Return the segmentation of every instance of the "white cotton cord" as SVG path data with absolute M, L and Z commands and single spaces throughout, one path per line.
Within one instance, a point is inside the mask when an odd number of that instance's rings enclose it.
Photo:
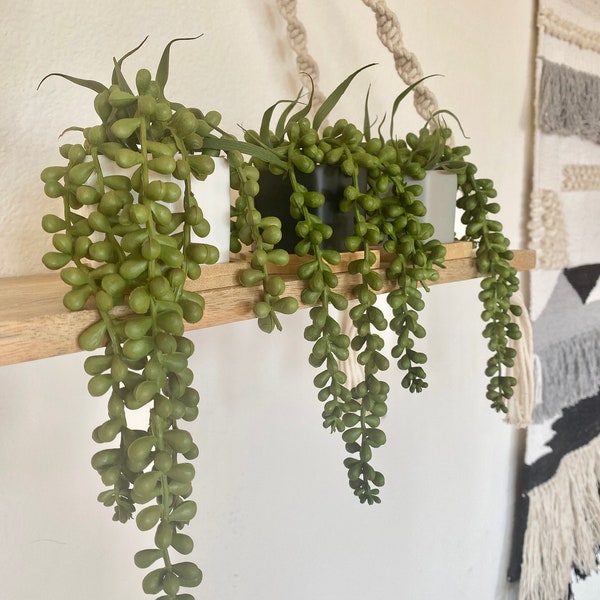
M 506 422 L 520 428 L 526 428 L 531 422 L 537 393 L 542 393 L 536 389 L 536 370 L 534 366 L 533 339 L 532 327 L 529 313 L 522 293 L 518 291 L 511 297 L 511 303 L 521 306 L 522 312 L 518 318 L 511 314 L 511 320 L 519 325 L 522 334 L 520 340 L 510 340 L 509 346 L 515 349 L 517 353 L 514 366 L 506 369 L 506 375 L 514 377 L 517 381 L 513 396 L 507 400 L 508 411 L 506 417 Z
M 308 51 L 307 42 L 307 33 L 305 28 L 297 16 L 297 0 L 277 0 L 277 5 L 281 14 L 287 23 L 287 28 L 288 40 L 291 47 L 296 54 L 296 62 L 300 73 L 305 73 L 311 78 L 313 86 L 313 110 L 315 110 L 324 102 L 325 98 L 319 87 L 319 69 L 317 63 Z
M 396 71 L 401 78 L 408 86 L 424 76 L 419 62 L 416 56 L 404 47 L 402 35 L 398 18 L 389 8 L 384 0 L 362 0 L 365 5 L 370 8 L 375 14 L 377 25 L 377 34 L 384 46 L 393 54 Z M 438 110 L 438 104 L 434 94 L 422 83 L 414 88 L 414 104 L 418 113 L 424 120 L 428 120 L 431 115 Z
M 378 37 L 385 47 L 392 53 L 396 70 L 401 79 L 409 86 L 424 76 L 417 56 L 404 47 L 402 35 L 398 18 L 389 8 L 384 0 L 362 0 L 364 4 L 375 13 Z M 313 81 L 314 89 L 313 108 L 318 108 L 323 102 L 325 98 L 319 88 L 319 70 L 316 60 L 309 54 L 307 44 L 307 31 L 297 15 L 297 0 L 277 0 L 277 5 L 281 14 L 287 23 L 288 40 L 291 47 L 296 54 L 296 60 L 299 71 L 308 74 Z M 434 95 L 428 87 L 422 83 L 414 88 L 414 104 L 418 114 L 427 121 L 433 113 L 438 110 L 438 102 Z
M 364 368 L 358 362 L 358 353 L 350 345 L 349 350 L 349 356 L 345 363 L 344 367 L 347 377 L 346 386 L 351 390 L 364 380 Z M 339 317 L 342 333 L 348 336 L 351 341 L 354 338 L 357 332 L 353 322 L 350 317 L 349 312 L 352 306 L 350 304 L 347 309 L 341 312 Z M 354 301 L 354 305 L 358 301 Z

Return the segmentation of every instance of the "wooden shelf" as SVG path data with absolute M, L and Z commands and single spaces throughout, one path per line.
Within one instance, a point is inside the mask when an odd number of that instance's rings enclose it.
M 69 288 L 56 273 L 9 278 L 0 278 L 0 366 L 81 351 L 77 343 L 77 337 L 82 330 L 97 320 L 96 311 L 92 308 L 73 313 L 64 308 L 62 298 Z M 254 318 L 253 305 L 259 297 L 260 288 L 244 288 L 238 282 L 239 273 L 247 266 L 242 257 L 229 263 L 205 267 L 199 280 L 189 282 L 188 289 L 201 292 L 207 302 L 203 319 L 197 324 L 189 325 L 189 329 L 204 328 Z M 480 276 L 476 268 L 471 243 L 458 242 L 447 245 L 446 268 L 440 270 L 439 284 L 476 278 Z M 335 269 L 339 279 L 338 292 L 348 296 L 359 277 L 348 273 L 347 264 L 358 255 L 348 253 L 343 255 L 343 260 Z M 278 269 L 287 284 L 287 294 L 299 299 L 304 283 L 295 279 L 295 270 L 299 259 L 293 256 L 289 266 Z M 535 252 L 531 250 L 517 250 L 512 264 L 519 271 L 533 269 L 535 265 Z M 378 268 L 383 275 L 385 269 L 386 255 L 379 257 Z M 388 284 L 380 293 L 386 293 L 392 289 Z

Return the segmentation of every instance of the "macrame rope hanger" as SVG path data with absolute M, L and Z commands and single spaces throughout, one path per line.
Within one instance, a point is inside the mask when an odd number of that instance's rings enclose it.
M 520 318 L 514 318 L 519 324 L 522 334 L 521 340 L 511 342 L 511 346 L 517 348 L 518 358 L 515 364 L 506 374 L 515 377 L 518 381 L 513 397 L 507 401 L 508 409 L 506 420 L 509 424 L 519 427 L 526 427 L 531 421 L 536 392 L 531 324 L 523 296 L 518 291 L 511 300 L 522 307 L 523 312 Z M 399 21 L 395 13 L 389 8 L 384 0 L 361 0 L 375 15 L 378 36 L 383 45 L 393 55 L 395 68 L 400 78 L 406 85 L 410 85 L 424 76 L 416 55 L 405 48 Z M 313 110 L 317 109 L 326 99 L 319 86 L 319 66 L 308 50 L 306 29 L 297 16 L 297 0 L 276 0 L 278 8 L 287 25 L 287 33 L 290 46 L 296 55 L 296 61 L 299 72 L 307 74 L 313 81 Z M 436 97 L 423 82 L 413 89 L 414 106 L 418 114 L 426 121 L 439 109 Z M 352 386 L 362 380 L 361 369 L 356 360 L 349 361 L 348 383 Z M 354 328 L 347 311 L 341 315 L 342 327 L 345 333 L 351 335 Z
M 378 37 L 386 48 L 392 53 L 396 70 L 401 79 L 408 85 L 423 77 L 423 73 L 417 57 L 404 47 L 400 25 L 396 15 L 391 11 L 383 0 L 363 0 L 361 1 L 375 13 Z M 276 0 L 279 10 L 287 24 L 288 39 L 291 47 L 296 54 L 296 60 L 299 71 L 308 74 L 314 82 L 314 103 L 317 108 L 325 98 L 319 87 L 319 69 L 317 63 L 308 51 L 306 29 L 297 16 L 297 0 Z M 414 105 L 419 115 L 425 120 L 432 114 L 438 110 L 438 104 L 434 95 L 429 88 L 422 83 L 414 88 Z

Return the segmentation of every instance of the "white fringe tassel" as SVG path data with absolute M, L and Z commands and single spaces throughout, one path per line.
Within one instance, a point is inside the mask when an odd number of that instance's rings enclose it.
M 515 377 L 517 381 L 512 398 L 508 399 L 507 403 L 508 411 L 506 417 L 506 422 L 520 428 L 525 428 L 531 423 L 536 397 L 541 394 L 541 385 L 536 385 L 538 377 L 534 365 L 533 342 L 532 325 L 525 301 L 520 291 L 513 295 L 511 302 L 520 306 L 523 312 L 520 317 L 512 317 L 513 322 L 518 322 L 522 335 L 521 340 L 511 341 L 510 345 L 518 351 L 514 366 L 506 370 L 506 375 Z
M 590 574 L 598 569 L 595 550 L 600 543 L 600 497 L 598 490 L 600 475 L 600 436 L 587 445 L 568 454 L 563 458 L 554 477 L 547 482 L 533 489 L 529 494 L 529 510 L 523 550 L 522 571 L 519 590 L 519 600 L 568 600 L 573 566 L 581 573 Z

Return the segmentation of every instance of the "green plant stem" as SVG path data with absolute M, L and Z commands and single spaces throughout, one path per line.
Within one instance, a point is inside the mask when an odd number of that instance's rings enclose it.
M 162 511 L 161 522 L 169 522 L 169 516 L 172 499 L 168 484 L 168 479 L 167 475 L 163 473 L 160 478 L 161 496 Z M 163 451 L 166 449 L 163 437 L 164 430 L 163 423 L 163 419 L 151 410 L 151 430 L 156 439 L 156 447 L 158 451 Z M 166 568 L 171 570 L 172 564 L 168 548 L 162 549 L 162 558 Z
M 140 146 L 142 157 L 141 187 L 139 197 L 149 210 L 149 219 L 147 223 L 148 236 L 151 241 L 157 235 L 151 208 L 151 201 L 146 198 L 146 190 L 149 183 L 146 120 L 141 118 L 140 131 Z M 161 501 L 162 508 L 161 523 L 169 522 L 169 516 L 171 501 L 171 494 L 169 488 L 167 475 L 163 473 L 160 477 Z M 157 441 L 156 446 L 157 450 L 165 450 L 163 438 L 164 429 L 162 418 L 154 413 L 154 409 L 150 410 L 150 429 Z M 150 314 L 152 318 L 152 333 L 155 337 L 159 332 L 157 322 L 158 312 L 155 298 L 151 297 L 150 302 Z M 148 263 L 148 273 L 150 279 L 158 274 L 158 267 L 156 259 L 150 259 Z M 162 548 L 162 559 L 166 568 L 171 570 L 172 565 L 168 548 Z M 160 349 L 154 349 L 152 355 L 157 357 L 160 362 L 161 353 Z
M 192 178 L 191 173 L 188 173 L 184 181 L 183 202 L 184 213 L 187 214 L 192 205 Z M 174 131 L 172 135 L 177 148 L 181 155 L 183 161 L 187 161 L 189 154 L 185 144 Z M 183 226 L 183 251 L 185 257 L 185 249 L 188 248 L 191 241 L 191 232 L 192 228 L 188 222 L 184 219 Z M 187 262 L 185 259 L 182 266 L 186 279 L 188 275 L 188 269 Z M 183 284 L 175 290 L 176 294 L 176 298 L 178 298 L 183 290 Z
M 248 180 L 243 168 L 239 167 L 234 167 L 240 182 L 240 196 L 243 200 L 244 206 L 244 215 L 246 223 L 250 229 L 251 235 L 251 240 L 254 245 L 254 255 L 258 252 L 267 252 L 266 246 L 260 231 L 259 223 L 254 217 L 258 212 L 255 205 L 254 197 L 244 191 Z M 262 317 L 270 324 L 265 326 L 268 331 L 274 327 L 281 331 L 282 327 L 281 322 L 276 312 L 272 307 L 267 290 L 267 287 L 270 276 L 268 261 L 265 261 L 261 264 L 253 264 L 252 266 L 262 272 L 263 297 L 270 308 L 268 317 Z

